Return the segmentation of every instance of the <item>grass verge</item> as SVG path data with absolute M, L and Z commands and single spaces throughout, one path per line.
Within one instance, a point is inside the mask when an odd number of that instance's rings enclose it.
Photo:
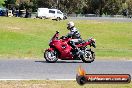
M 32 80 L 28 81 L 0 81 L 0 88 L 130 88 L 132 87 L 132 83 L 126 84 L 86 84 L 82 86 L 79 85 L 75 82 L 77 81 L 58 81 L 44 80 Z
M 30 19 L 18 18 L 14 18 L 0 17 L 0 57 L 6 57 L 11 58 L 9 57 L 23 58 L 27 57 L 28 58 L 43 58 L 43 52 L 47 47 L 48 49 L 48 43 L 51 37 L 57 30 L 60 31 L 60 36 L 65 35 L 69 32 L 68 31 L 66 28 L 68 20 L 62 21 L 43 20 L 37 19 Z M 103 22 L 84 20 L 74 20 L 75 23 L 81 34 L 83 39 L 88 39 L 88 37 L 92 37 L 91 36 L 96 39 L 96 43 L 97 47 L 95 52 L 97 57 L 107 57 L 130 58 L 131 60 L 132 54 L 132 23 L 127 23 L 123 22 L 119 23 L 113 22 Z

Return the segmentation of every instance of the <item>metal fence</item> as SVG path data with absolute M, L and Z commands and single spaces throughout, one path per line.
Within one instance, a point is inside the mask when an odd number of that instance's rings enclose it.
M 114 17 L 119 18 L 126 17 L 130 17 L 132 15 L 127 16 L 119 15 L 104 15 L 100 16 L 95 14 L 68 14 L 65 16 L 70 17 Z M 33 12 L 32 14 L 32 18 L 35 18 L 37 16 L 37 12 Z
M 126 17 L 130 17 L 131 15 L 126 16 L 120 15 L 102 15 L 102 16 L 94 14 L 67 14 L 68 17 L 114 17 L 119 18 Z

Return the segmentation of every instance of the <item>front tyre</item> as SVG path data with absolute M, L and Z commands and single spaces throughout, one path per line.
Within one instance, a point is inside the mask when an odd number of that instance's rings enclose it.
M 95 53 L 94 52 L 90 50 L 86 50 L 84 55 L 82 55 L 80 56 L 83 62 L 88 63 L 90 63 L 94 61 L 95 57 Z
M 47 50 L 44 52 L 44 57 L 46 61 L 50 63 L 54 63 L 58 60 L 57 56 L 57 52 L 55 50 L 51 51 Z

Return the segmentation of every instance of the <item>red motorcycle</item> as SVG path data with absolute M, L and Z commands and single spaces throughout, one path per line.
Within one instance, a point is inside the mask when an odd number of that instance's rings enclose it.
M 65 60 L 81 60 L 86 63 L 90 63 L 94 61 L 95 57 L 95 53 L 90 49 L 92 48 L 88 48 L 86 47 L 89 45 L 91 46 L 89 47 L 94 46 L 92 47 L 96 48 L 95 41 L 93 38 L 91 38 L 86 41 L 81 42 L 81 43 L 75 45 L 79 48 L 80 52 L 81 50 L 81 54 L 79 53 L 80 54 L 76 56 L 75 54 L 75 50 L 69 45 L 69 40 L 70 42 L 71 38 L 64 37 L 64 36 L 59 39 L 59 32 L 57 31 L 50 41 L 49 44 L 50 48 L 46 49 L 44 53 L 44 58 L 45 58 L 47 62 L 53 63 L 57 61 L 58 59 Z

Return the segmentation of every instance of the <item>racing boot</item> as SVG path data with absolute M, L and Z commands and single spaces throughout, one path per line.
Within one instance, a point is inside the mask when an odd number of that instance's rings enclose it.
M 84 54 L 79 48 L 75 48 L 75 56 L 79 56 Z

